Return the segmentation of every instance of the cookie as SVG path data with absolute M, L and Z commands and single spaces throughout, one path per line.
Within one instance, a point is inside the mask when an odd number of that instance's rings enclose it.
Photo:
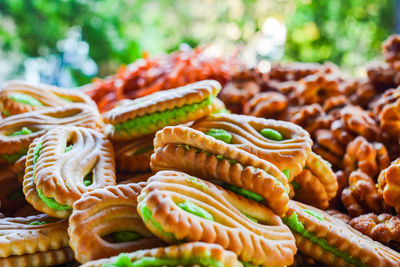
M 181 245 L 171 246 L 163 248 L 156 248 L 138 251 L 130 253 L 122 253 L 118 256 L 107 259 L 101 259 L 96 261 L 88 262 L 80 267 L 95 267 L 118 266 L 136 267 L 157 266 L 185 266 L 192 267 L 196 266 L 225 267 L 243 267 L 243 264 L 238 260 L 236 255 L 230 251 L 224 250 L 220 245 L 214 244 L 210 244 L 199 242 L 195 242 L 191 243 L 185 243 Z
M 198 177 L 209 180 L 215 180 L 222 184 L 227 188 L 235 192 L 257 201 L 263 202 L 277 214 L 281 216 L 288 210 L 289 190 L 288 179 L 276 166 L 228 143 L 217 139 L 200 131 L 190 128 L 182 126 L 176 126 L 174 127 L 166 127 L 157 133 L 154 141 L 155 151 L 151 158 L 151 167 L 153 171 L 164 170 L 179 170 Z
M 153 143 L 154 135 L 150 135 L 127 142 L 113 144 L 115 148 L 115 153 L 116 163 L 118 171 L 135 173 L 136 172 L 144 172 L 150 170 L 150 158 L 154 148 Z
M 28 202 L 33 205 L 36 209 L 55 217 L 66 218 L 72 213 L 72 204 L 82 196 L 85 192 L 111 185 L 115 185 L 116 181 L 113 148 L 111 142 L 105 138 L 102 134 L 92 129 L 71 126 L 67 127 L 59 126 L 49 131 L 41 137 L 34 140 L 29 148 L 23 185 L 24 194 Z
M 58 125 L 79 126 L 90 128 L 96 128 L 99 122 L 99 115 L 96 110 L 84 104 L 71 104 L 67 106 L 52 108 L 45 108 L 38 110 L 8 117 L 0 121 L 0 164 L 9 164 L 14 162 L 27 153 L 28 148 L 31 142 L 36 138 L 41 136 L 51 129 Z
M 21 262 L 25 262 L 25 266 L 45 266 L 65 262 L 71 258 L 65 250 L 68 246 L 69 237 L 67 233 L 68 221 L 50 217 L 44 214 L 32 216 L 24 218 L 20 217 L 16 218 L 0 218 L 0 266 L 21 266 L 19 265 L 12 265 L 12 263 Z M 30 265 L 27 264 L 27 259 L 32 260 Z
M 296 250 L 293 238 L 289 230 L 282 222 L 280 217 L 264 206 L 256 202 L 235 194 L 216 185 L 180 172 L 170 171 L 160 171 L 149 179 L 138 198 L 138 211 L 148 229 L 165 241 L 172 244 L 182 242 L 182 240 L 193 242 L 197 241 L 220 244 L 225 249 L 235 252 L 241 261 L 258 266 L 282 266 L 291 264 Z
M 72 214 L 69 219 L 69 225 L 70 245 L 75 252 L 75 256 L 78 261 L 82 263 L 93 260 L 117 255 L 122 252 L 132 252 L 141 249 L 145 249 L 163 246 L 165 243 L 153 235 L 145 226 L 138 214 L 137 209 L 137 197 L 146 183 L 131 183 L 99 189 L 83 194 L 80 200 L 74 203 Z
M 195 123 L 192 127 L 218 139 L 224 141 L 274 164 L 282 171 L 286 173 L 290 180 L 301 172 L 304 166 L 306 159 L 311 151 L 312 141 L 306 131 L 300 127 L 292 123 L 283 121 L 271 120 L 251 116 L 228 114 L 215 114 L 207 117 Z
M 2 111 L 2 115 L 7 116 L 23 113 L 47 107 L 57 107 L 71 104 L 72 103 L 82 103 L 90 105 L 97 109 L 93 100 L 88 96 L 78 90 L 68 89 L 63 89 L 53 86 L 45 84 L 14 80 L 15 81 L 10 81 L 4 84 L 0 91 L 0 110 Z
M 397 266 L 400 261 L 400 254 L 389 248 L 365 236 L 340 220 L 329 215 L 323 211 L 295 201 L 290 201 L 290 208 L 283 221 L 290 227 L 296 239 L 296 245 L 300 252 L 328 266 Z
M 108 112 L 104 116 L 104 121 L 108 124 L 105 131 L 110 139 L 118 141 L 128 140 L 151 134 L 164 127 L 170 125 L 175 125 L 199 119 L 224 107 L 223 103 L 215 97 L 221 89 L 221 85 L 216 81 L 212 80 L 205 80 L 170 90 L 157 92 L 150 95 L 132 100 L 125 100 L 120 102 L 118 106 Z

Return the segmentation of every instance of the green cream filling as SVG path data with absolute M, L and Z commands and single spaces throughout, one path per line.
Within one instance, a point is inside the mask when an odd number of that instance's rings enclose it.
M 27 151 L 27 149 L 23 148 L 18 152 L 10 155 L 6 154 L 0 155 L 0 159 L 1 158 L 9 162 L 9 163 L 13 163 L 23 156 L 26 155 Z
M 16 191 L 11 194 L 7 197 L 8 200 L 13 201 L 20 199 L 22 199 L 24 196 L 23 192 L 21 190 L 17 190 L 19 191 Z
M 196 103 L 185 105 L 170 110 L 166 110 L 149 114 L 142 116 L 114 125 L 114 129 L 118 132 L 123 132 L 128 133 L 134 131 L 143 134 L 149 134 L 153 132 L 149 126 L 160 125 L 164 126 L 171 124 L 171 121 L 174 121 L 178 123 L 183 121 L 187 116 L 188 113 L 192 113 L 199 109 L 204 107 L 210 105 L 215 98 L 215 96 L 211 96 L 206 99 L 198 103 Z
M 213 137 L 216 139 L 224 142 L 230 144 L 232 140 L 232 135 L 228 132 L 222 129 L 209 129 L 205 134 Z
M 13 93 L 8 96 L 8 98 L 16 102 L 20 103 L 25 104 L 36 107 L 42 107 L 43 105 L 40 101 L 33 97 L 27 94 L 19 93 Z
M 246 267 L 259 267 L 262 265 L 254 265 L 250 263 L 246 262 L 242 262 L 243 266 Z
M 74 101 L 67 97 L 61 96 L 57 96 L 60 98 L 68 102 L 73 103 Z
M 86 186 L 90 186 L 93 182 L 93 173 L 91 172 L 85 176 L 83 180 L 83 184 Z
M 246 217 L 255 222 L 258 223 L 258 220 L 249 215 L 245 213 L 243 213 Z
M 231 113 L 228 109 L 224 108 L 223 108 L 221 109 L 220 109 L 212 113 L 213 114 L 221 114 L 222 113 L 227 114 L 231 114 Z
M 208 189 L 208 186 L 205 184 L 199 181 L 194 177 L 190 177 L 188 178 L 187 178 L 191 183 L 199 187 L 200 188 L 204 191 Z
M 312 210 L 305 209 L 304 211 L 314 217 L 322 221 L 324 220 L 324 219 L 323 215 L 319 213 Z
M 144 147 L 139 149 L 132 154 L 133 155 L 138 155 L 143 154 L 150 151 L 154 149 L 154 146 L 152 145 L 150 146 Z
M 281 133 L 273 129 L 267 128 L 265 128 L 260 131 L 260 132 L 265 138 L 276 141 L 282 141 L 284 139 Z
M 186 200 L 186 201 L 182 203 L 178 203 L 177 206 L 178 206 L 189 213 L 193 214 L 202 218 L 212 221 L 214 221 L 214 219 L 212 215 L 208 212 L 202 208 L 194 204 L 188 200 Z
M 166 237 L 166 238 L 176 240 L 176 237 L 171 233 L 165 232 L 162 227 L 160 223 L 159 223 L 153 218 L 151 210 L 145 205 L 142 205 L 140 208 L 141 213 L 143 221 L 146 223 L 149 221 L 150 221 L 153 227 L 156 228 L 159 233 L 160 234 Z
M 28 224 L 31 225 L 43 225 L 48 223 L 44 221 L 34 221 Z
M 10 112 L 7 110 L 3 110 L 1 111 L 4 116 L 10 116 Z
M 112 233 L 112 237 L 113 241 L 117 243 L 134 241 L 142 238 L 142 236 L 134 232 L 130 231 L 122 231 L 118 232 Z
M 235 193 L 243 196 L 250 199 L 260 202 L 264 201 L 264 197 L 258 194 L 243 188 L 225 183 L 223 186 L 225 188 Z
M 288 179 L 290 179 L 290 169 L 284 169 L 282 172 L 287 178 Z
M 121 253 L 113 264 L 103 264 L 102 267 L 159 267 L 164 266 L 168 267 L 183 266 L 190 266 L 197 265 L 205 267 L 210 267 L 208 266 L 217 267 L 224 267 L 223 263 L 219 261 L 206 256 L 208 255 L 202 256 L 185 257 L 177 258 L 166 258 L 146 257 L 136 260 L 132 262 L 127 254 Z
M 302 187 L 301 186 L 299 183 L 298 183 L 294 181 L 292 181 L 291 184 L 292 185 L 294 190 L 296 190 Z
M 10 134 L 7 136 L 12 136 L 25 135 L 33 133 L 33 131 L 26 127 L 24 127 L 19 131 L 17 131 Z
M 64 153 L 65 151 L 65 153 L 70 151 L 71 149 L 72 151 L 73 145 L 71 145 L 73 144 L 69 145 L 66 147 Z
M 319 245 L 321 247 L 326 250 L 330 252 L 334 255 L 342 258 L 348 262 L 355 265 L 356 266 L 360 267 L 364 267 L 368 266 L 355 259 L 349 255 L 345 252 L 341 251 L 334 247 L 328 244 L 327 240 L 322 238 L 317 237 L 316 235 L 306 230 L 303 224 L 299 221 L 297 213 L 293 212 L 291 216 L 288 219 L 286 216 L 282 219 L 285 224 L 292 230 L 296 232 L 312 242 Z

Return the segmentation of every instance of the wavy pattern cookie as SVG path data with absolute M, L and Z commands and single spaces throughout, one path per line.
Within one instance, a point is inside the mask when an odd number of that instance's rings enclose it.
M 215 97 L 220 92 L 221 86 L 217 81 L 211 80 L 205 80 L 170 90 L 157 92 L 150 95 L 132 100 L 125 100 L 120 102 L 119 105 L 104 115 L 105 122 L 109 124 L 105 131 L 109 138 L 117 141 L 130 140 L 142 136 L 151 134 L 164 127 L 170 125 L 175 125 L 199 119 L 207 115 L 224 107 L 223 103 Z
M 76 258 L 79 262 L 83 263 L 92 260 L 114 256 L 122 252 L 132 252 L 138 250 L 163 246 L 165 243 L 153 235 L 145 226 L 138 214 L 137 209 L 137 197 L 146 183 L 132 184 L 112 186 L 102 189 L 95 190 L 82 195 L 81 199 L 74 203 L 73 208 L 73 212 L 69 220 L 70 225 L 68 231 L 71 239 L 70 244 L 75 252 Z
M 301 172 L 304 166 L 306 159 L 311 151 L 312 141 L 306 131 L 300 127 L 292 123 L 283 121 L 271 120 L 251 116 L 228 114 L 215 114 L 207 117 L 195 123 L 192 127 L 218 139 L 226 142 L 270 162 L 286 173 L 290 180 Z
M 144 172 L 150 170 L 150 159 L 152 152 L 153 154 L 154 147 L 153 145 L 154 135 L 147 136 L 130 141 L 127 142 L 114 144 L 115 148 L 115 155 L 117 167 L 118 171 L 123 171 L 135 173 L 136 172 Z
M 254 265 L 267 266 L 282 266 L 291 264 L 296 250 L 293 238 L 289 230 L 282 222 L 280 218 L 264 206 L 205 181 L 180 172 L 168 171 L 161 171 L 149 179 L 145 187 L 138 198 L 138 211 L 148 229 L 156 235 L 169 243 L 178 243 L 183 240 L 191 242 L 197 241 L 220 244 L 225 249 L 235 252 L 241 261 Z
M 30 203 L 37 209 L 45 213 L 55 217 L 66 218 L 72 213 L 72 204 L 81 197 L 83 193 L 110 185 L 115 185 L 116 181 L 113 148 L 111 142 L 104 137 L 101 133 L 91 129 L 80 127 L 66 127 L 60 126 L 49 131 L 41 137 L 34 140 L 29 148 L 28 155 L 26 161 L 26 168 L 23 185 L 24 193 L 27 200 Z
M 96 106 L 93 100 L 88 96 L 77 90 L 68 90 L 45 84 L 14 80 L 6 83 L 0 90 L 0 109 L 4 116 L 14 115 L 39 109 L 46 107 L 57 107 L 67 105 L 73 103 L 82 103 L 90 105 L 95 108 Z
M 352 227 L 320 210 L 299 202 L 291 201 L 289 210 L 284 219 L 284 221 L 291 229 L 296 239 L 296 245 L 300 252 L 328 266 L 397 266 L 400 261 L 400 254 L 381 244 L 372 240 L 368 237 L 353 229 Z
M 274 165 L 232 145 L 194 129 L 182 126 L 166 127 L 157 133 L 154 141 L 155 151 L 151 158 L 151 167 L 153 171 L 164 170 L 179 170 L 195 176 L 210 180 L 216 180 L 224 183 L 227 188 L 235 192 L 257 201 L 263 202 L 277 214 L 281 216 L 287 211 L 289 198 L 288 193 L 290 189 L 288 185 L 288 181 L 285 175 Z
M 67 106 L 52 108 L 44 108 L 40 110 L 29 112 L 8 117 L 0 121 L 0 163 L 13 163 L 21 157 L 25 155 L 31 142 L 36 138 L 41 136 L 51 129 L 59 125 L 80 126 L 90 128 L 95 128 L 99 122 L 99 115 L 97 111 L 89 106 L 84 104 L 71 104 Z
M 192 243 L 186 243 L 181 245 L 171 246 L 163 248 L 157 248 L 137 251 L 132 253 L 122 253 L 118 256 L 107 259 L 103 259 L 86 263 L 80 267 L 125 266 L 137 267 L 160 266 L 185 266 L 192 267 L 196 266 L 219 267 L 243 267 L 243 264 L 238 260 L 236 255 L 230 251 L 224 250 L 220 245 L 214 244 L 210 244 L 199 242 L 194 242 Z

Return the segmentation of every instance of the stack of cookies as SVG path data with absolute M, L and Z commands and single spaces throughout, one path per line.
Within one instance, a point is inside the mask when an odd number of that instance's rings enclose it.
M 100 115 L 94 103 L 80 92 L 20 82 L 8 82 L 0 92 L 1 109 L 4 117 L 0 122 L 0 144 L 1 181 L 0 256 L 0 266 L 50 266 L 78 261 L 82 266 L 117 267 L 162 266 L 302 266 L 322 264 L 329 266 L 399 266 L 400 254 L 360 233 L 324 210 L 336 195 L 339 185 L 330 163 L 313 151 L 313 142 L 308 132 L 294 123 L 245 115 L 230 114 L 217 96 L 222 87 L 216 80 L 205 80 L 132 100 L 124 100 L 105 114 Z M 387 178 L 384 183 L 392 185 Z

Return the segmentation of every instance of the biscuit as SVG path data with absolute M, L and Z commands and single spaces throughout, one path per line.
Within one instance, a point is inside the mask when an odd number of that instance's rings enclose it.
M 301 253 L 314 259 L 328 266 L 397 266 L 400 261 L 400 254 L 389 248 L 381 244 L 370 239 L 343 222 L 329 215 L 323 211 L 295 201 L 289 203 L 290 208 L 284 219 L 284 221 L 291 229 L 295 237 L 297 247 Z
M 255 155 L 260 158 L 270 162 L 276 166 L 282 171 L 286 172 L 290 181 L 301 172 L 306 160 L 311 150 L 312 142 L 308 134 L 304 129 L 292 123 L 283 121 L 271 120 L 242 115 L 224 114 L 215 114 L 207 117 L 195 123 L 191 127 L 208 135 L 214 136 L 218 139 L 223 134 L 229 138 L 228 143 L 248 152 Z
M 65 218 L 69 216 L 72 210 L 72 205 L 85 192 L 111 185 L 116 184 L 114 156 L 111 142 L 98 132 L 92 129 L 77 127 L 66 127 L 60 126 L 49 131 L 41 137 L 34 140 L 29 148 L 28 155 L 26 161 L 26 168 L 23 185 L 24 194 L 28 202 L 33 205 L 36 209 L 55 217 Z
M 78 261 L 82 263 L 96 259 L 105 258 L 117 255 L 122 252 L 132 252 L 141 249 L 145 249 L 163 246 L 164 242 L 157 238 L 146 228 L 138 214 L 137 209 L 137 197 L 142 189 L 147 184 L 142 182 L 137 184 L 133 183 L 107 187 L 102 189 L 99 189 L 83 194 L 81 198 L 74 203 L 72 214 L 69 219 L 69 225 L 70 245 L 75 252 L 75 256 Z
M 242 263 L 238 261 L 237 257 L 233 252 L 225 250 L 219 245 L 215 244 L 210 244 L 199 242 L 195 242 L 191 243 L 185 243 L 180 245 L 170 246 L 163 248 L 156 248 L 138 251 L 130 253 L 122 253 L 118 256 L 107 259 L 102 259 L 89 262 L 80 267 L 93 267 L 116 266 L 129 266 L 136 267 L 159 266 L 185 266 L 192 267 L 199 266 L 222 267 L 243 267 Z
M 106 135 L 111 139 L 117 141 L 129 140 L 154 133 L 158 130 L 169 125 L 175 125 L 199 119 L 224 107 L 223 103 L 215 97 L 221 89 L 221 85 L 216 81 L 212 80 L 205 80 L 203 81 L 194 83 L 174 89 L 159 92 L 133 100 L 125 100 L 104 115 L 104 121 L 108 124 L 105 130 Z
M 222 181 L 227 188 L 252 199 L 263 202 L 277 214 L 283 216 L 287 209 L 289 187 L 287 177 L 274 165 L 232 145 L 194 129 L 182 126 L 176 126 L 174 127 L 166 127 L 157 133 L 154 141 L 155 151 L 151 158 L 151 167 L 153 171 L 166 170 L 179 170 L 195 176 L 210 180 L 217 180 L 220 184 Z
M 254 201 L 250 200 L 210 183 L 181 172 L 169 171 L 161 171 L 150 178 L 138 198 L 138 211 L 148 229 L 162 239 L 169 243 L 178 243 L 183 240 L 191 242 L 197 241 L 220 244 L 225 249 L 235 252 L 241 261 L 255 265 L 266 266 L 280 266 L 292 264 L 296 249 L 293 238 L 288 228 L 284 226 L 280 218 L 264 206 Z

